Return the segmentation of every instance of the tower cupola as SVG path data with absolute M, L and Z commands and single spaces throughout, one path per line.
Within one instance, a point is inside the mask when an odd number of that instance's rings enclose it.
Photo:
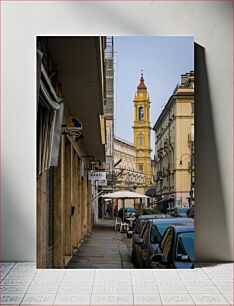
M 140 83 L 139 84 L 137 88 L 139 90 L 147 90 L 147 88 L 144 82 L 143 73 L 141 73 Z

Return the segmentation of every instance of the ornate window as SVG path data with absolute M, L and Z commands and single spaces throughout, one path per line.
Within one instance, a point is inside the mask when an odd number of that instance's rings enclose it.
M 144 121 L 144 108 L 143 107 L 139 107 L 138 114 L 138 120 L 140 121 Z

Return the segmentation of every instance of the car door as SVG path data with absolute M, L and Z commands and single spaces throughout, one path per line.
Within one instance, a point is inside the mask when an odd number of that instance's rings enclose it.
M 159 245 L 159 242 L 161 239 L 160 233 L 158 232 L 157 227 L 153 224 L 151 224 L 151 225 L 148 232 L 147 242 L 147 246 L 144 250 L 143 253 L 143 257 L 144 263 L 147 268 L 151 268 L 152 266 L 152 261 L 151 259 L 154 254 L 155 254 L 157 249 Z
M 137 247 L 136 243 L 135 243 L 139 238 L 140 233 L 143 226 L 141 223 L 142 223 L 142 220 L 137 220 L 136 225 L 133 231 L 132 240 L 132 250 L 135 251 Z
M 158 266 L 160 268 L 171 268 L 171 262 L 173 247 L 174 236 L 174 232 L 172 228 L 169 228 L 166 232 L 163 238 L 162 242 L 160 246 L 161 253 L 164 257 L 165 263 L 159 263 Z
M 141 249 L 142 259 L 144 267 L 148 268 L 152 266 L 149 266 L 149 262 L 150 246 L 150 234 L 151 224 L 149 221 L 148 226 L 144 233 L 143 238 L 144 242 Z
M 144 232 L 145 224 L 144 224 L 140 230 L 140 232 L 138 228 L 138 233 L 135 233 L 132 238 L 133 240 L 133 250 L 135 254 L 136 258 L 139 251 L 140 246 L 137 243 L 138 240 L 142 238 L 143 232 Z M 138 225 L 139 227 L 139 224 Z
M 143 253 L 146 246 L 146 242 L 148 233 L 149 226 L 149 222 L 146 222 L 143 227 L 140 233 L 140 239 L 143 239 L 143 243 L 142 243 L 139 245 L 137 245 L 137 261 L 140 268 L 144 268 L 145 266 L 143 258 Z

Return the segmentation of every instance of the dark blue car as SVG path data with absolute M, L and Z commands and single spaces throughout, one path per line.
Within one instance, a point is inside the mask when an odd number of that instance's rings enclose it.
M 152 268 L 164 268 L 181 269 L 190 269 L 194 267 L 194 225 L 184 224 L 178 224 L 176 225 L 172 225 L 168 227 L 165 233 L 159 246 L 156 251 L 156 254 L 152 256 Z
M 166 230 L 170 225 L 174 224 L 185 223 L 194 224 L 194 220 L 190 218 L 166 218 L 162 219 L 153 219 L 146 222 L 142 228 L 140 234 L 136 236 L 133 235 L 132 256 L 132 260 L 135 268 L 152 268 L 152 256 L 156 253 L 162 238 Z
M 149 219 L 167 218 L 171 217 L 171 216 L 163 214 L 157 214 L 155 215 L 140 215 L 136 220 L 133 225 L 134 226 L 129 226 L 129 231 L 128 229 L 127 236 L 128 238 L 132 237 L 133 239 L 133 244 L 136 237 L 138 237 L 141 230 L 146 221 L 151 220 Z

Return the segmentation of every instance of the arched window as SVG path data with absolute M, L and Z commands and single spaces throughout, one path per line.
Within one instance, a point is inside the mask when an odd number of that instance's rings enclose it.
M 144 108 L 143 107 L 139 107 L 138 114 L 138 119 L 139 121 L 143 121 L 144 119 Z
M 143 146 L 143 136 L 141 134 L 139 137 L 139 146 Z

